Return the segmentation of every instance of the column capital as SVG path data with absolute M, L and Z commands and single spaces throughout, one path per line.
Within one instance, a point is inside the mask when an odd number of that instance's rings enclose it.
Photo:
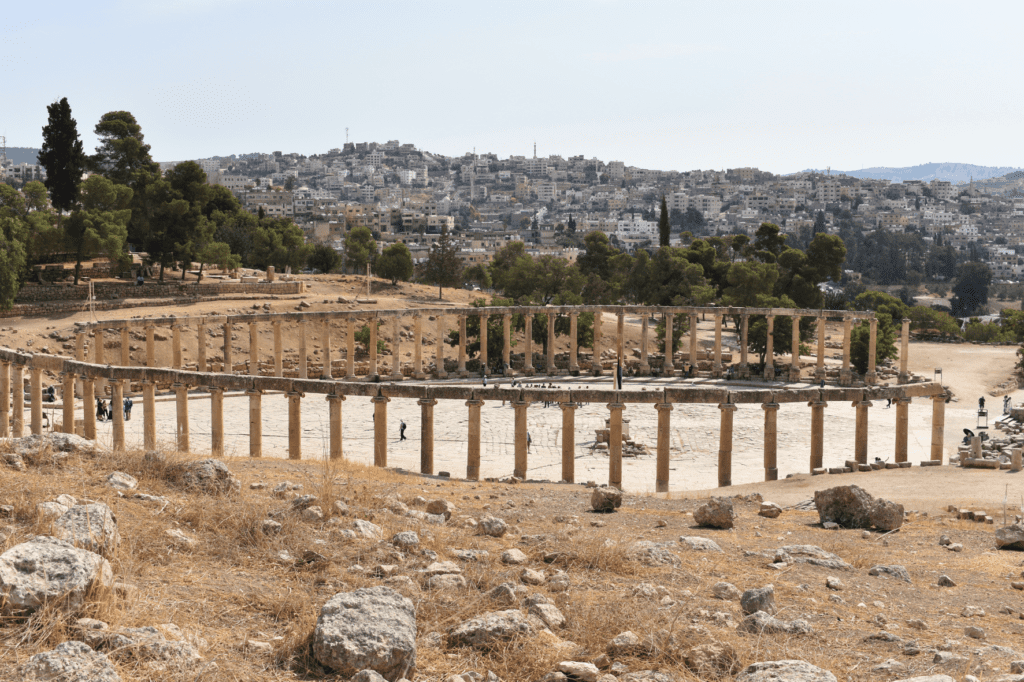
M 858 401 L 854 401 L 852 404 L 853 407 L 863 407 L 868 408 L 873 406 L 872 401 L 868 400 L 860 400 Z
M 522 401 L 514 400 L 510 401 L 513 407 L 517 409 L 525 409 L 531 405 L 531 401 Z
M 208 386 L 207 385 L 206 390 L 212 394 L 217 392 L 222 393 L 225 391 L 222 387 L 214 386 Z
M 828 403 L 823 400 L 819 399 L 817 400 L 813 400 L 808 402 L 808 406 L 814 408 L 824 408 L 828 406 Z
M 265 392 L 263 390 L 255 388 L 251 388 L 246 391 L 247 395 L 253 396 L 257 395 L 261 395 Z
M 376 403 L 385 403 L 390 402 L 390 397 L 381 395 L 371 397 L 371 402 Z
M 903 396 L 896 399 L 896 403 L 908 405 L 912 402 L 912 398 L 907 396 Z
M 717 406 L 721 411 L 726 412 L 736 411 L 737 405 L 733 403 L 721 403 Z
M 659 412 L 664 411 L 671 411 L 674 409 L 674 405 L 670 403 L 657 403 L 653 405 Z
M 910 323 L 912 321 L 908 318 L 902 318 L 901 323 L 905 325 Z
M 68 371 L 59 372 L 59 376 L 62 380 L 66 378 L 73 378 L 78 377 L 76 373 Z M 0 365 L 7 364 L 0 362 Z
M 433 406 L 437 404 L 437 400 L 432 398 L 422 398 L 417 401 L 417 403 L 422 406 Z
M 342 394 L 331 393 L 326 395 L 325 398 L 328 402 L 342 401 L 346 401 L 346 396 Z
M 610 411 L 621 411 L 626 409 L 626 405 L 622 403 L 610 403 L 606 405 Z
M 938 394 L 930 396 L 933 401 L 945 401 L 947 397 L 943 392 L 942 394 Z
M 776 411 L 780 408 L 780 404 L 773 401 L 774 402 L 764 403 L 761 406 L 763 410 L 768 411 Z
M 175 390 L 178 390 L 183 388 L 187 390 L 188 386 L 187 385 L 180 382 L 174 382 L 171 387 Z
M 304 392 L 292 390 L 286 393 L 289 399 L 297 399 L 305 397 L 305 393 Z
M 564 410 L 575 410 L 580 404 L 573 402 L 564 402 L 559 404 L 560 408 Z
M 480 312 L 479 317 L 485 321 L 488 317 L 489 319 L 490 314 L 485 312 Z
M 577 311 L 573 311 L 569 313 L 569 314 L 571 318 L 576 318 L 579 316 L 579 312 Z
M 484 401 L 480 399 L 474 399 L 470 399 L 465 402 L 466 406 L 471 407 L 479 407 L 483 405 Z

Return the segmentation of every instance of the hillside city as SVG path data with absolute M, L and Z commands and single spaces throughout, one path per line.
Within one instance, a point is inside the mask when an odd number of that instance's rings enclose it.
M 816 172 L 778 175 L 752 167 L 678 172 L 653 170 L 582 156 L 514 156 L 504 159 L 490 153 L 450 157 L 419 150 L 414 144 L 394 141 L 349 143 L 319 155 L 273 152 L 198 159 L 210 183 L 228 188 L 249 212 L 294 220 L 309 242 L 326 244 L 342 252 L 346 233 L 359 225 L 371 229 L 379 252 L 394 242 L 405 243 L 417 264 L 422 263 L 445 227 L 455 234 L 465 266 L 489 262 L 500 247 L 520 239 L 531 256 L 552 255 L 574 262 L 582 250 L 584 234 L 599 230 L 609 235 L 612 245 L 628 253 L 657 247 L 660 199 L 664 196 L 673 228 L 671 245 L 685 245 L 693 236 L 753 234 L 763 222 L 775 223 L 803 244 L 820 231 L 840 235 L 848 245 L 873 233 L 920 236 L 911 243 L 896 241 L 896 248 L 907 253 L 905 269 L 872 274 L 879 284 L 903 284 L 917 276 L 939 281 L 954 278 L 956 261 L 986 262 L 996 283 L 1019 281 L 1024 274 L 1024 172 L 970 183 L 907 180 L 901 183 Z M 0 169 L 0 180 L 16 185 L 46 178 L 41 165 L 7 163 Z M 940 246 L 957 252 L 943 268 L 929 253 Z M 847 258 L 847 275 L 858 276 L 855 252 Z M 162 172 L 177 166 L 177 162 L 163 162 Z

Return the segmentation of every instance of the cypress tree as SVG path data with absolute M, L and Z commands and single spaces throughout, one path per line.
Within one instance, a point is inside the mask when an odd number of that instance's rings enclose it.
M 659 230 L 660 246 L 664 247 L 669 246 L 670 240 L 670 227 L 669 214 L 666 201 L 664 194 L 661 199 L 661 203 L 659 221 Z
M 60 225 L 62 212 L 71 210 L 78 201 L 82 174 L 86 167 L 87 159 L 77 129 L 77 124 L 71 113 L 67 98 L 62 99 L 48 106 L 48 123 L 42 128 L 43 142 L 37 160 L 46 170 L 47 176 L 44 183 L 48 190 L 51 203 L 58 211 L 58 225 Z

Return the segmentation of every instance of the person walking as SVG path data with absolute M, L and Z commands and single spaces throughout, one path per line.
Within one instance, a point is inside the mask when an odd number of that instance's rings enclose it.
M 104 403 L 102 399 L 98 398 L 96 400 L 96 416 L 99 421 L 103 421 L 105 416 L 105 412 Z
M 133 405 L 133 401 L 131 397 L 125 397 L 123 401 L 123 408 L 125 421 L 130 421 L 131 417 L 131 413 Z
M 484 374 L 483 379 L 483 387 L 485 387 L 486 389 L 487 383 L 487 376 L 488 375 Z
M 405 435 L 406 425 L 404 420 L 400 420 L 400 441 L 408 440 Z
M 529 454 L 531 446 L 532 442 L 532 439 L 531 435 L 529 431 L 527 431 L 527 449 Z
M 622 390 L 622 375 L 623 371 L 622 368 L 621 359 L 617 363 L 616 372 L 617 390 Z

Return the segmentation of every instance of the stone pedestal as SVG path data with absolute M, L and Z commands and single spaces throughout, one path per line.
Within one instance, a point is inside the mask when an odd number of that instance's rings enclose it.
M 437 403 L 437 399 L 424 398 L 417 401 L 421 408 L 421 454 L 420 473 L 432 476 L 434 472 L 434 407 Z
M 763 450 L 765 481 L 773 481 L 778 479 L 777 456 L 777 416 L 780 405 L 774 402 L 761 404 L 764 411 L 764 445 Z
M 656 492 L 668 492 L 669 488 L 670 464 L 670 419 L 673 405 L 668 403 L 659 403 L 654 405 L 658 412 L 657 449 L 656 476 Z

